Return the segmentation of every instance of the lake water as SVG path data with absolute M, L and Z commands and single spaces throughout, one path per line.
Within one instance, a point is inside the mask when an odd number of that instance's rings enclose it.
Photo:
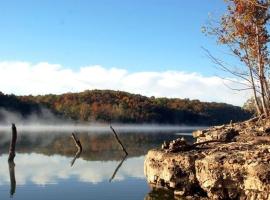
M 153 129 L 153 132 L 151 128 L 141 130 L 137 127 L 134 131 L 120 128 L 115 128 L 118 133 L 120 138 L 126 147 L 129 154 L 126 159 L 113 135 L 108 128 L 102 131 L 88 132 L 85 130 L 76 133 L 81 142 L 83 147 L 83 151 L 75 161 L 75 157 L 77 150 L 69 132 L 52 129 L 40 132 L 36 129 L 29 131 L 22 129 L 22 133 L 18 127 L 17 153 L 14 161 L 15 165 L 7 162 L 10 136 L 11 132 L 5 129 L 0 131 L 0 199 L 8 199 L 27 200 L 32 199 L 45 200 L 60 200 L 58 199 L 73 200 L 77 199 L 84 200 L 88 199 L 99 200 L 117 199 L 122 200 L 163 199 L 163 194 L 156 193 L 147 184 L 143 171 L 144 157 L 148 150 L 152 148 L 158 147 L 166 140 L 171 140 L 182 136 L 189 140 L 192 140 L 190 136 L 193 128 L 187 127 L 186 128 L 176 127 L 171 129 L 159 128 Z

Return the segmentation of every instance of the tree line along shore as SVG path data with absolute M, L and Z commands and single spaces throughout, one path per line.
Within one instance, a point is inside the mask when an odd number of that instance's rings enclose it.
M 89 90 L 79 93 L 67 93 L 59 95 L 50 94 L 46 95 L 31 96 L 17 96 L 0 93 L 0 110 L 4 109 L 8 111 L 20 113 L 24 118 L 34 113 L 38 115 L 42 115 L 42 109 L 47 108 L 54 114 L 62 118 L 86 122 L 106 122 L 133 123 L 151 123 L 174 124 L 199 125 L 214 125 L 226 123 L 231 121 L 235 122 L 245 120 L 251 117 L 252 113 L 240 107 L 223 103 L 207 102 L 203 102 L 196 100 L 173 98 L 161 98 L 149 97 L 120 91 L 104 90 Z M 0 115 L 0 119 L 5 117 Z

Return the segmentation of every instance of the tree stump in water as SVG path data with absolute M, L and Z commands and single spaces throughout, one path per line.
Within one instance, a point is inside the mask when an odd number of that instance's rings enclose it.
M 15 151 L 16 145 L 17 136 L 17 132 L 15 124 L 12 124 L 12 136 L 10 144 L 9 153 L 8 161 L 11 162 L 9 161 L 13 161 L 16 155 Z

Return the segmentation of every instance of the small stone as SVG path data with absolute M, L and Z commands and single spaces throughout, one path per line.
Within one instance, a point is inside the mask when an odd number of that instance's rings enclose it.
M 174 188 L 175 188 L 176 184 L 175 182 L 170 181 L 169 183 L 169 187 Z
M 174 195 L 179 196 L 183 196 L 185 193 L 185 191 L 181 190 L 183 191 L 179 190 L 175 190 L 174 193 Z
M 205 133 L 208 131 L 202 130 L 196 130 L 198 131 L 194 131 L 192 134 L 194 138 L 205 137 Z
M 263 132 L 264 132 L 264 127 L 260 127 L 258 130 L 258 131 Z
M 268 149 L 264 149 L 263 148 L 262 153 L 269 153 L 269 150 Z

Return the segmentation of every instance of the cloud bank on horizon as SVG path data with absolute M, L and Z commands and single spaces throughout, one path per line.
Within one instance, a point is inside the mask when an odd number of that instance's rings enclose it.
M 106 89 L 119 90 L 149 96 L 161 97 L 198 99 L 202 101 L 208 101 L 223 102 L 241 106 L 250 96 L 249 91 L 241 92 L 231 90 L 228 86 L 232 88 L 238 88 L 239 84 L 235 83 L 234 81 L 224 80 L 215 76 L 203 76 L 197 73 L 189 73 L 181 71 L 152 71 L 130 72 L 127 70 L 119 68 L 107 68 L 97 65 L 87 66 L 83 66 L 76 70 L 57 64 L 51 64 L 46 62 L 42 62 L 34 64 L 29 62 L 7 61 L 2 61 L 0 64 L 0 91 L 7 94 L 24 95 L 39 95 L 52 93 L 53 94 L 60 94 L 68 92 L 79 92 L 90 89 Z

